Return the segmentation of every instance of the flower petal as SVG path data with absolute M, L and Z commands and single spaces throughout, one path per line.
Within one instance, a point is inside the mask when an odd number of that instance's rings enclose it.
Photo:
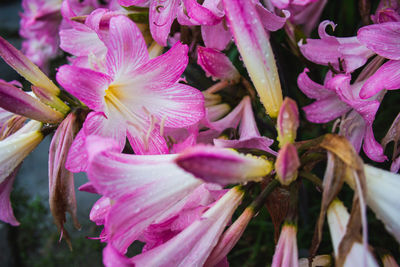
M 149 23 L 150 29 L 152 36 L 156 42 L 163 46 L 167 46 L 167 39 L 170 32 L 171 26 L 177 14 L 179 0 L 171 0 L 167 1 L 165 0 L 161 6 L 158 1 L 151 1 L 149 9 Z
M 0 220 L 4 222 L 8 223 L 14 226 L 18 226 L 20 224 L 15 217 L 12 208 L 10 200 L 10 194 L 12 190 L 12 186 L 16 176 L 17 169 L 16 169 L 2 182 L 0 184 Z
M 149 57 L 146 44 L 142 35 L 138 27 L 130 19 L 125 16 L 118 16 L 110 18 L 109 35 L 109 40 L 108 49 L 106 57 L 106 63 L 109 74 L 114 77 L 114 80 L 117 80 L 119 76 L 131 71 L 149 60 Z
M 315 102 L 307 106 L 303 107 L 303 109 L 306 114 L 308 120 L 315 123 L 325 123 L 330 121 L 342 115 L 350 110 L 352 108 L 343 102 L 335 95 L 329 97 L 315 101 Z
M 83 102 L 90 108 L 96 111 L 105 111 L 105 103 L 104 96 L 106 95 L 106 91 L 109 85 L 112 81 L 112 78 L 105 74 L 88 69 L 73 66 L 65 65 L 60 67 L 56 76 L 57 80 L 62 86 L 66 90 L 73 95 Z
M 214 49 L 198 46 L 197 51 L 198 58 L 197 63 L 201 66 L 208 76 L 212 76 L 215 78 L 225 80 L 234 81 L 238 81 L 240 78 L 240 74 L 226 55 Z
M 357 36 L 358 40 L 379 55 L 391 59 L 396 60 L 400 60 L 400 22 L 388 22 L 385 23 L 370 25 L 361 28 L 358 32 Z
M 389 90 L 400 89 L 400 60 L 390 60 L 382 65 L 373 75 L 369 77 L 362 88 L 360 92 L 360 98 L 365 99 L 371 97 L 379 92 L 384 89 Z

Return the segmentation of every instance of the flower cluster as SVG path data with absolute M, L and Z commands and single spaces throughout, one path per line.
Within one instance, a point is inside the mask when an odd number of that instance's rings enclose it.
M 328 0 L 259 1 L 255 0 L 112 0 L 108 1 L 86 0 L 24 0 L 20 33 L 24 40 L 21 52 L 0 36 L 0 57 L 30 83 L 30 88 L 24 88 L 19 81 L 0 81 L 0 220 L 15 226 L 19 224 L 13 213 L 10 201 L 12 186 L 21 162 L 47 135 L 53 133 L 49 151 L 49 208 L 62 237 L 72 246 L 66 227 L 66 211 L 70 213 L 75 227 L 79 229 L 73 173 L 86 172 L 88 180 L 79 190 L 100 195 L 89 215 L 91 221 L 103 227 L 99 239 L 106 244 L 103 253 L 104 266 L 228 266 L 227 255 L 234 247 L 255 215 L 266 206 L 274 225 L 276 244 L 271 266 L 331 265 L 330 255 L 317 255 L 326 217 L 330 229 L 335 265 L 340 266 L 378 266 L 378 261 L 368 241 L 367 205 L 400 243 L 399 197 L 400 177 L 397 173 L 400 168 L 400 114 L 379 144 L 374 133 L 374 123 L 380 114 L 386 91 L 400 89 L 400 6 L 394 1 L 382 1 L 373 15 L 361 12 L 368 25 L 359 28 L 354 37 L 335 37 L 327 33 L 327 28 L 336 28 L 334 22 L 325 20 L 318 24 Z M 308 260 L 299 258 L 297 239 L 304 186 L 309 182 L 323 194 Z M 277 29 L 287 36 L 287 46 L 293 55 L 308 62 L 302 73 L 290 73 L 297 81 L 296 93 L 288 92 L 276 56 L 277 48 L 270 43 Z M 302 133 L 305 125 L 325 124 L 336 119 L 332 129 L 308 139 Z M 365 164 L 359 154 L 362 147 L 367 159 L 377 165 L 388 160 L 386 146 L 394 141 L 390 172 Z M 345 182 L 355 191 L 350 215 L 338 197 Z M 144 243 L 143 252 L 132 257 L 126 253 L 134 242 Z M 66 56 L 66 64 L 50 70 L 50 59 Z M 323 83 L 316 82 L 318 65 L 327 66 Z M 210 86 L 202 86 L 189 70 L 193 68 Z M 300 108 L 299 93 L 315 101 Z M 381 261 L 396 264 L 391 254 L 386 254 Z M 308 38 L 317 26 L 319 39 Z M 233 216 L 238 209 L 242 215 Z M 302 120 L 303 112 L 308 121 Z

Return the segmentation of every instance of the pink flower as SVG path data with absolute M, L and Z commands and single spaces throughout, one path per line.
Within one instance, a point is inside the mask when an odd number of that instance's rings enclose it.
M 277 246 L 276 245 L 275 253 L 273 257 L 273 261 L 271 265 L 273 267 L 284 267 L 289 266 L 298 267 L 298 260 L 297 237 L 296 239 L 297 231 L 297 226 L 285 223 L 282 228 Z
M 88 136 L 86 145 L 89 156 L 88 177 L 93 186 L 99 194 L 112 200 L 108 209 L 106 199 L 95 205 L 91 215 L 97 223 L 104 223 L 104 231 L 103 238 L 113 246 L 121 253 L 125 253 L 130 244 L 141 236 L 148 226 L 167 217 L 183 199 L 199 186 L 202 182 L 179 168 L 173 161 L 176 155 L 131 155 L 119 153 L 119 146 L 113 141 L 94 136 Z M 104 210 L 99 215 L 96 211 Z M 97 204 L 99 208 L 95 210 Z
M 329 24 L 334 29 L 336 25 L 332 22 L 327 20 L 320 23 L 318 31 L 320 39 L 307 39 L 305 44 L 300 44 L 300 49 L 302 53 L 308 60 L 321 65 L 332 65 L 335 69 L 340 71 L 342 67 L 347 74 L 362 66 L 367 62 L 368 58 L 374 54 L 371 50 L 366 47 L 355 37 L 344 37 L 340 38 L 328 35 L 326 32 L 326 28 Z
M 390 59 L 390 60 L 382 65 L 365 83 L 360 92 L 360 97 L 364 99 L 368 98 L 383 90 L 394 90 L 400 88 L 400 50 L 399 46 L 400 42 L 399 40 L 400 36 L 400 22 L 385 22 L 387 23 L 376 24 L 363 27 L 358 32 L 357 38 L 360 42 L 380 56 Z
M 216 244 L 225 227 L 230 220 L 233 213 L 240 203 L 244 195 L 240 188 L 236 187 L 230 190 L 214 204 L 211 208 L 204 212 L 200 218 L 196 220 L 177 235 L 165 243 L 155 248 L 138 255 L 132 258 L 131 262 L 138 266 L 202 266 L 205 262 Z
M 306 69 L 298 76 L 298 85 L 301 91 L 310 98 L 316 99 L 315 102 L 303 108 L 309 121 L 317 123 L 325 123 L 343 115 L 353 110 L 348 116 L 353 116 L 357 124 L 345 124 L 346 127 L 358 127 L 356 131 L 348 129 L 345 131 L 349 140 L 353 141 L 353 145 L 358 152 L 361 146 L 361 139 L 354 136 L 362 136 L 364 141 L 363 148 L 368 157 L 375 161 L 380 162 L 385 161 L 386 157 L 383 153 L 382 146 L 375 140 L 372 127 L 375 116 L 380 104 L 379 100 L 375 98 L 364 100 L 359 98 L 359 92 L 364 82 L 358 82 L 351 85 L 350 82 L 351 76 L 342 74 L 331 77 L 331 73 L 327 74 L 324 85 L 317 84 L 310 79 L 307 74 L 308 70 Z M 362 123 L 359 125 L 360 119 Z
M 166 153 L 168 149 L 165 141 L 160 132 L 163 126 L 175 128 L 188 126 L 197 122 L 204 116 L 203 95 L 197 90 L 178 81 L 188 62 L 187 53 L 187 46 L 178 43 L 163 55 L 150 60 L 148 54 L 144 40 L 139 30 L 133 22 L 124 16 L 110 18 L 108 51 L 106 57 L 106 72 L 104 73 L 74 66 L 61 66 L 57 74 L 57 80 L 65 89 L 78 98 L 93 110 L 88 116 L 71 149 L 67 165 L 72 171 L 80 170 L 79 166 L 86 156 L 79 148 L 84 141 L 85 136 L 94 134 L 112 138 L 117 141 L 121 151 L 124 146 L 126 137 L 137 154 Z
M 266 32 L 260 16 L 257 12 L 256 4 L 252 1 L 242 0 L 223 0 L 224 7 L 226 18 L 241 56 L 256 90 L 257 90 L 261 101 L 266 109 L 268 114 L 272 117 L 277 117 L 281 105 L 283 100 L 281 87 L 273 52 Z

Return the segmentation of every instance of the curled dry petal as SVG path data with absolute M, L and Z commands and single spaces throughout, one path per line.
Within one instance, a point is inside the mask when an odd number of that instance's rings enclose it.
M 64 224 L 66 221 L 66 211 L 71 214 L 75 226 L 78 230 L 80 227 L 77 217 L 77 211 L 74 185 L 73 174 L 65 168 L 65 164 L 67 157 L 68 151 L 72 143 L 77 130 L 76 121 L 76 116 L 74 113 L 70 113 L 66 118 L 59 126 L 56 131 L 51 142 L 49 152 L 49 199 L 50 209 L 56 224 L 61 234 L 67 241 L 71 248 L 68 232 L 64 229 Z
M 181 154 L 175 160 L 179 167 L 199 178 L 207 182 L 220 184 L 222 185 L 238 183 L 249 181 L 259 181 L 272 170 L 272 163 L 262 158 L 249 155 L 243 155 L 238 153 L 233 150 L 223 149 L 210 146 L 197 146 L 188 149 Z

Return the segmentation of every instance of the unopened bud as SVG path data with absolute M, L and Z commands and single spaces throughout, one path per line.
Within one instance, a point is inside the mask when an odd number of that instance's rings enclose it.
M 293 143 L 296 138 L 297 130 L 299 126 L 299 113 L 297 105 L 295 101 L 291 99 L 286 97 L 284 100 L 279 113 L 277 121 L 278 139 L 281 147 L 289 143 Z
M 300 165 L 300 161 L 297 152 L 296 147 L 291 143 L 285 145 L 279 150 L 277 158 L 275 164 L 276 173 L 278 179 L 282 185 L 288 185 L 297 178 L 298 169 Z

